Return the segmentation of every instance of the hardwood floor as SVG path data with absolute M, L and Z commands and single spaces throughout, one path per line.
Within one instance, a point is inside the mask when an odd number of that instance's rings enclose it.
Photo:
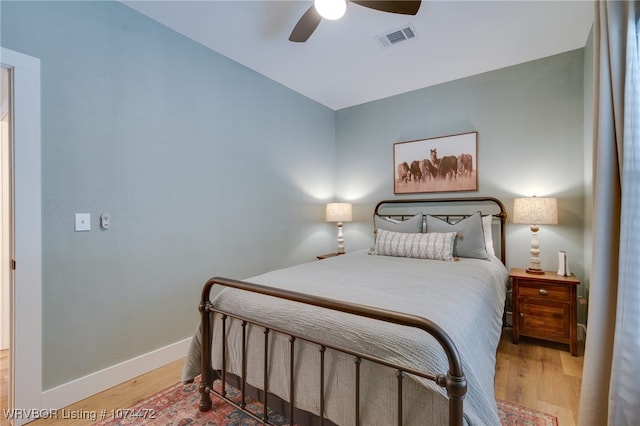
M 8 409 L 9 372 L 9 360 L 10 353 L 8 349 L 0 350 L 0 410 Z M 0 426 L 4 426 L 10 424 L 5 419 L 5 415 L 0 415 Z M 4 413 L 1 410 L 0 413 Z
M 578 405 L 582 373 L 584 346 L 582 341 L 579 347 L 578 357 L 572 357 L 565 346 L 521 337 L 519 345 L 512 345 L 511 340 L 511 329 L 505 329 L 498 350 L 495 386 L 496 398 L 512 402 L 557 416 L 560 426 L 575 426 L 577 422 Z M 147 397 L 178 382 L 183 360 L 179 360 L 161 368 L 127 382 L 70 406 L 66 410 L 78 412 L 82 411 L 99 413 L 103 410 L 126 408 Z M 92 424 L 90 419 L 68 420 L 63 424 L 70 426 Z M 41 419 L 29 425 L 37 426 L 62 423 L 58 421 Z
M 109 419 L 111 410 L 127 408 L 139 401 L 144 399 L 180 381 L 180 372 L 185 360 L 181 359 L 146 374 L 138 377 L 74 404 L 64 409 L 69 413 L 97 413 L 97 420 L 102 420 L 101 414 L 105 409 Z M 29 423 L 30 426 L 61 424 L 66 426 L 87 425 L 94 423 L 92 419 L 69 419 L 62 421 L 58 419 L 42 419 Z
M 557 416 L 559 426 L 575 426 L 577 422 L 584 356 L 584 341 L 578 341 L 578 356 L 574 357 L 568 351 L 568 346 L 529 338 L 521 337 L 518 346 L 511 343 L 511 328 L 503 330 L 497 354 L 495 386 L 496 398 L 519 404 L 537 410 Z

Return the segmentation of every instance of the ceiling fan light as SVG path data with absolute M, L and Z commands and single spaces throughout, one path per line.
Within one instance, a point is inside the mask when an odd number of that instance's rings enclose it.
M 314 0 L 314 5 L 318 13 L 324 18 L 330 20 L 336 20 L 340 18 L 345 14 L 346 10 L 346 0 Z

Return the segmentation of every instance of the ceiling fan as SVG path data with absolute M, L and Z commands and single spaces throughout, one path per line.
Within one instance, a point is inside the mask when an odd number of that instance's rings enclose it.
M 413 15 L 417 14 L 421 4 L 420 0 L 413 1 L 395 0 L 326 0 L 325 1 L 315 0 L 313 5 L 306 11 L 297 23 L 290 35 L 289 40 L 293 42 L 305 42 L 315 30 L 323 18 L 330 19 L 338 19 L 343 15 L 346 9 L 346 1 L 362 6 L 380 11 L 399 14 Z M 328 2 L 330 3 L 329 7 L 334 6 L 338 9 L 334 14 L 325 14 L 324 3 Z

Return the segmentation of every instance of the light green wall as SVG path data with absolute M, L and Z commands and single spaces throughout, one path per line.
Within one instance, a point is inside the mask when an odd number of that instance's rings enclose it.
M 539 233 L 543 269 L 558 270 L 558 250 L 567 250 L 571 270 L 580 278 L 584 278 L 584 170 L 583 101 L 584 48 L 558 55 L 340 110 L 336 115 L 338 165 L 336 184 L 339 197 L 355 200 L 354 214 L 359 222 L 345 226 L 345 237 L 350 249 L 366 248 L 372 245 L 371 212 L 377 201 L 393 197 L 393 143 L 478 130 L 478 169 L 479 191 L 470 193 L 411 194 L 396 197 L 487 195 L 502 199 L 511 214 L 514 197 L 538 195 L 558 197 L 560 225 L 542 227 Z M 507 223 L 507 267 L 528 267 L 531 234 L 528 226 Z
M 323 203 L 333 196 L 335 172 L 335 129 L 334 112 L 176 33 L 117 2 L 1 2 L 2 46 L 39 58 L 42 69 L 43 311 L 43 382 L 45 390 L 190 336 L 199 321 L 197 306 L 202 285 L 212 275 L 244 278 L 272 269 L 315 259 L 316 255 L 332 247 L 335 228 L 323 222 Z M 92 232 L 73 232 L 75 212 L 92 213 Z M 99 230 L 98 215 L 107 212 L 113 217 L 110 230 Z

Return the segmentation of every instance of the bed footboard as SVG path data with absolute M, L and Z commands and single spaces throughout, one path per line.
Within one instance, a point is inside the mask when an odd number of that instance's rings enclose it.
M 409 374 L 431 380 L 447 391 L 449 410 L 449 426 L 463 426 L 463 403 L 467 389 L 467 383 L 458 352 L 453 342 L 440 326 L 425 318 L 382 309 L 299 293 L 231 279 L 217 277 L 209 280 L 203 287 L 199 310 L 201 314 L 201 380 L 200 387 L 201 399 L 199 407 L 200 411 L 208 411 L 212 405 L 210 393 L 215 393 L 220 397 L 264 424 L 271 424 L 267 417 L 267 392 L 263 392 L 264 413 L 260 415 L 245 410 L 246 366 L 245 356 L 246 352 L 244 335 L 247 324 L 252 324 L 264 328 L 264 390 L 268 390 L 268 364 L 267 349 L 269 333 L 276 332 L 289 336 L 290 359 L 289 372 L 289 413 L 282 413 L 288 415 L 290 424 L 294 424 L 294 412 L 296 397 L 294 382 L 294 354 L 296 350 L 296 340 L 300 339 L 320 346 L 320 399 L 318 416 L 321 424 L 325 423 L 324 402 L 324 355 L 326 348 L 354 356 L 356 383 L 353 406 L 355 410 L 356 425 L 360 425 L 360 363 L 365 360 L 396 370 L 398 395 L 397 408 L 398 425 L 402 425 L 403 403 L 402 391 L 404 375 Z M 245 318 L 237 313 L 224 312 L 214 307 L 210 300 L 210 292 L 214 285 L 225 286 L 333 310 L 420 329 L 433 336 L 442 348 L 448 360 L 448 372 L 435 374 L 414 370 L 405 366 L 398 366 L 371 355 L 336 346 L 329 342 L 322 342 L 284 330 L 280 330 Z M 229 317 L 242 321 L 242 373 L 240 379 L 241 402 L 237 403 L 226 397 L 225 393 L 226 377 L 225 322 Z M 222 319 L 222 366 L 220 377 L 222 384 L 221 393 L 213 389 L 214 373 L 211 362 L 213 326 L 212 321 L 213 313 L 220 314 Z

